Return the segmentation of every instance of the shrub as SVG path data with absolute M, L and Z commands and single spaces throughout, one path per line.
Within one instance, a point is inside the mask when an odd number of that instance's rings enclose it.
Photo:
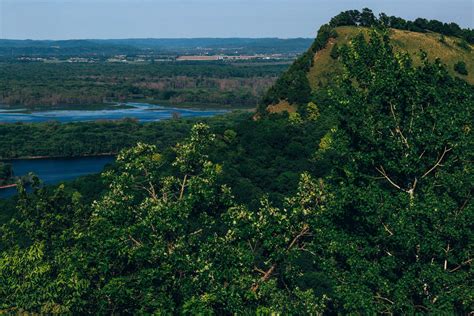
M 462 40 L 458 42 L 457 43 L 458 46 L 463 49 L 467 51 L 471 51 L 471 48 L 469 44 L 466 40 L 462 39 L 464 40 Z
M 454 66 L 454 70 L 458 73 L 462 75 L 467 75 L 468 73 L 465 62 L 463 61 L 458 61 Z
M 338 59 L 339 55 L 339 49 L 337 44 L 334 44 L 334 45 L 330 53 L 331 58 L 334 59 Z

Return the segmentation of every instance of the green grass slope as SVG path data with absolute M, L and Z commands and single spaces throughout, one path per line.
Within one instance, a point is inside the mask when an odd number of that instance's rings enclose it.
M 471 84 L 474 84 L 474 45 L 470 45 L 465 48 L 460 47 L 461 39 L 455 37 L 443 36 L 435 32 L 423 33 L 394 29 L 390 29 L 390 35 L 393 46 L 396 51 L 402 51 L 407 52 L 412 56 L 415 63 L 419 62 L 419 56 L 420 50 L 426 52 L 430 61 L 438 58 L 446 65 L 448 70 L 452 75 L 465 80 Z M 317 52 L 314 56 L 312 65 L 307 75 L 312 90 L 316 90 L 319 86 L 328 84 L 335 76 L 341 72 L 342 68 L 337 59 L 330 57 L 335 45 L 339 47 L 350 42 L 355 36 L 362 32 L 367 36 L 371 28 L 354 26 L 342 26 L 335 28 L 338 37 L 329 39 L 325 47 Z M 465 62 L 468 75 L 461 75 L 454 70 L 454 65 L 460 61 Z
M 370 9 L 365 8 L 360 12 L 356 10 L 345 11 L 332 18 L 328 24 L 322 25 L 311 47 L 295 61 L 267 92 L 259 104 L 256 118 L 272 113 L 296 111 L 313 99 L 312 95 L 333 82 L 342 71 L 342 66 L 338 60 L 338 48 L 350 43 L 355 37 L 361 33 L 368 36 L 372 28 L 383 28 L 388 29 L 393 48 L 398 52 L 409 52 L 415 65 L 421 64 L 421 50 L 432 61 L 438 58 L 446 67 L 450 74 L 474 85 L 474 29 L 464 29 L 454 23 L 443 23 L 439 21 L 418 18 L 413 21 L 409 21 L 382 13 L 377 18 Z

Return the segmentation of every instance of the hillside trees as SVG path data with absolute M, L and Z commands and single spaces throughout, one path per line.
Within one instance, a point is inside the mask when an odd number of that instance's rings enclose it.
M 465 62 L 463 61 L 458 61 L 454 66 L 454 70 L 458 73 L 462 75 L 467 75 L 468 73 Z
M 389 16 L 384 13 L 380 13 L 378 19 L 369 8 L 364 8 L 361 12 L 357 10 L 352 10 L 344 11 L 332 18 L 329 24 L 331 27 L 346 26 L 359 26 L 372 27 L 382 25 L 386 27 L 417 32 L 425 32 L 429 31 L 438 33 L 449 36 L 454 36 L 459 37 L 472 44 L 474 43 L 474 30 L 470 29 L 463 29 L 455 23 L 446 23 L 436 20 L 429 20 L 422 18 L 418 18 L 413 21 L 408 21 L 402 18 L 393 16 Z
M 216 146 L 232 148 L 241 136 L 226 127 L 221 143 L 205 124 L 194 125 L 189 136 L 175 147 L 172 165 L 153 145 L 140 144 L 124 151 L 118 156 L 116 168 L 104 173 L 110 188 L 89 208 L 78 194 L 67 194 L 61 186 L 50 196 L 38 187 L 30 197 L 21 190 L 19 206 L 20 217 L 3 228 L 0 249 L 0 307 L 8 311 L 90 313 L 117 313 L 246 314 L 250 313 L 313 314 L 370 314 L 381 313 L 404 314 L 424 313 L 439 314 L 462 314 L 470 312 L 474 300 L 471 295 L 474 210 L 471 203 L 474 179 L 472 169 L 474 139 L 472 133 L 474 88 L 461 80 L 451 78 L 439 62 L 430 63 L 424 55 L 422 65 L 415 68 L 407 54 L 393 52 L 385 31 L 373 31 L 368 42 L 361 35 L 339 51 L 345 71 L 337 86 L 328 91 L 327 109 L 321 109 L 312 102 L 307 107 L 307 117 L 318 123 L 329 111 L 338 119 L 322 139 L 313 159 L 314 163 L 331 158 L 330 174 L 319 178 L 307 172 L 302 173 L 296 192 L 277 206 L 264 196 L 258 208 L 236 204 L 231 188 L 222 182 L 223 167 L 211 160 L 211 149 Z M 271 117 L 263 120 L 261 133 L 276 146 L 282 146 L 280 134 L 274 131 Z M 292 126 L 306 123 L 293 117 L 286 124 Z M 270 150 L 265 158 L 275 159 Z M 303 124 L 304 130 L 315 127 Z M 236 157 L 245 152 L 240 148 Z
M 206 125 L 198 124 L 193 127 L 189 138 L 175 146 L 174 171 L 166 167 L 167 162 L 154 146 L 142 144 L 124 151 L 117 157 L 117 166 L 104 174 L 111 186 L 104 195 L 90 207 L 81 203 L 82 197 L 76 193 L 68 194 L 62 186 L 49 195 L 36 184 L 34 194 L 28 196 L 22 188 L 18 205 L 19 215 L 1 229 L 2 234 L 7 237 L 0 246 L 1 307 L 6 311 L 97 313 L 151 313 L 158 312 L 181 313 L 244 313 L 258 310 L 267 311 L 291 311 L 312 312 L 321 311 L 325 302 L 310 289 L 298 290 L 293 294 L 273 278 L 279 274 L 291 277 L 293 269 L 289 255 L 297 250 L 298 243 L 307 236 L 307 220 L 311 213 L 302 210 L 289 212 L 277 209 L 265 198 L 256 213 L 234 202 L 230 189 L 217 181 L 222 171 L 222 167 L 210 161 L 208 155 L 210 147 L 215 145 L 215 137 Z M 271 269 L 266 278 L 260 271 Z M 299 205 L 296 199 L 291 205 Z
M 393 52 L 386 32 L 373 32 L 368 43 L 362 35 L 356 38 L 351 46 L 341 50 L 345 73 L 340 82 L 340 89 L 332 91 L 333 104 L 340 123 L 329 134 L 319 152 L 331 151 L 336 155 L 334 171 L 328 179 L 328 190 L 332 198 L 328 203 L 324 221 L 312 250 L 326 268 L 327 275 L 335 281 L 333 299 L 335 310 L 348 312 L 407 313 L 423 312 L 440 313 L 461 313 L 469 311 L 473 303 L 469 285 L 473 281 L 471 271 L 473 244 L 472 226 L 474 211 L 471 201 L 474 181 L 472 165 L 474 139 L 472 131 L 474 95 L 472 86 L 450 77 L 439 62 L 429 63 L 425 57 L 422 67 L 414 68 L 408 55 Z
M 258 109 L 260 114 L 265 114 L 265 110 L 268 105 L 277 103 L 283 100 L 287 100 L 290 104 L 305 105 L 311 100 L 311 88 L 308 79 L 306 75 L 313 63 L 313 59 L 316 52 L 324 48 L 330 38 L 334 38 L 338 35 L 331 26 L 325 23 L 318 31 L 317 37 L 310 48 L 291 65 L 289 69 L 280 76 L 272 87 L 267 91 L 259 105 Z

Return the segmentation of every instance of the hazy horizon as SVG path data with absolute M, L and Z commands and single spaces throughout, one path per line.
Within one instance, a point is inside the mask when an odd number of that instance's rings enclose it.
M 331 17 L 345 10 L 369 7 L 377 14 L 381 12 L 411 20 L 420 17 L 439 20 L 443 22 L 454 22 L 465 28 L 474 28 L 474 3 L 470 0 L 441 1 L 437 0 L 403 1 L 358 0 L 354 1 L 342 0 L 338 1 L 316 0 L 183 0 L 63 0 L 0 0 L 0 38 L 22 40 L 119 39 L 239 38 L 314 38 L 317 30 L 321 24 L 327 23 Z

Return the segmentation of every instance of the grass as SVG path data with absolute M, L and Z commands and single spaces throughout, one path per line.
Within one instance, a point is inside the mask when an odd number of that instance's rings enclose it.
M 267 111 L 270 113 L 280 113 L 284 111 L 289 112 L 287 113 L 292 113 L 296 112 L 298 106 L 290 104 L 288 101 L 280 101 L 279 103 L 274 105 L 270 105 L 267 107 Z
M 474 46 L 470 45 L 470 50 L 459 47 L 458 43 L 461 41 L 459 38 L 444 36 L 444 42 L 440 41 L 441 35 L 437 33 L 420 33 L 401 30 L 391 29 L 391 39 L 393 46 L 396 51 L 406 51 L 413 57 L 415 64 L 420 63 L 418 55 L 421 49 L 428 54 L 428 58 L 431 60 L 438 58 L 446 65 L 451 75 L 461 78 L 474 85 Z M 342 67 L 339 62 L 330 56 L 331 51 L 336 42 L 339 46 L 349 43 L 351 39 L 361 32 L 368 36 L 369 29 L 360 27 L 346 26 L 336 28 L 338 36 L 336 39 L 330 39 L 326 47 L 318 52 L 314 58 L 314 65 L 310 70 L 308 74 L 308 79 L 313 90 L 317 89 L 319 85 L 325 85 L 329 83 L 334 74 L 342 72 Z M 465 61 L 468 72 L 467 76 L 461 75 L 454 71 L 454 65 L 460 61 Z

